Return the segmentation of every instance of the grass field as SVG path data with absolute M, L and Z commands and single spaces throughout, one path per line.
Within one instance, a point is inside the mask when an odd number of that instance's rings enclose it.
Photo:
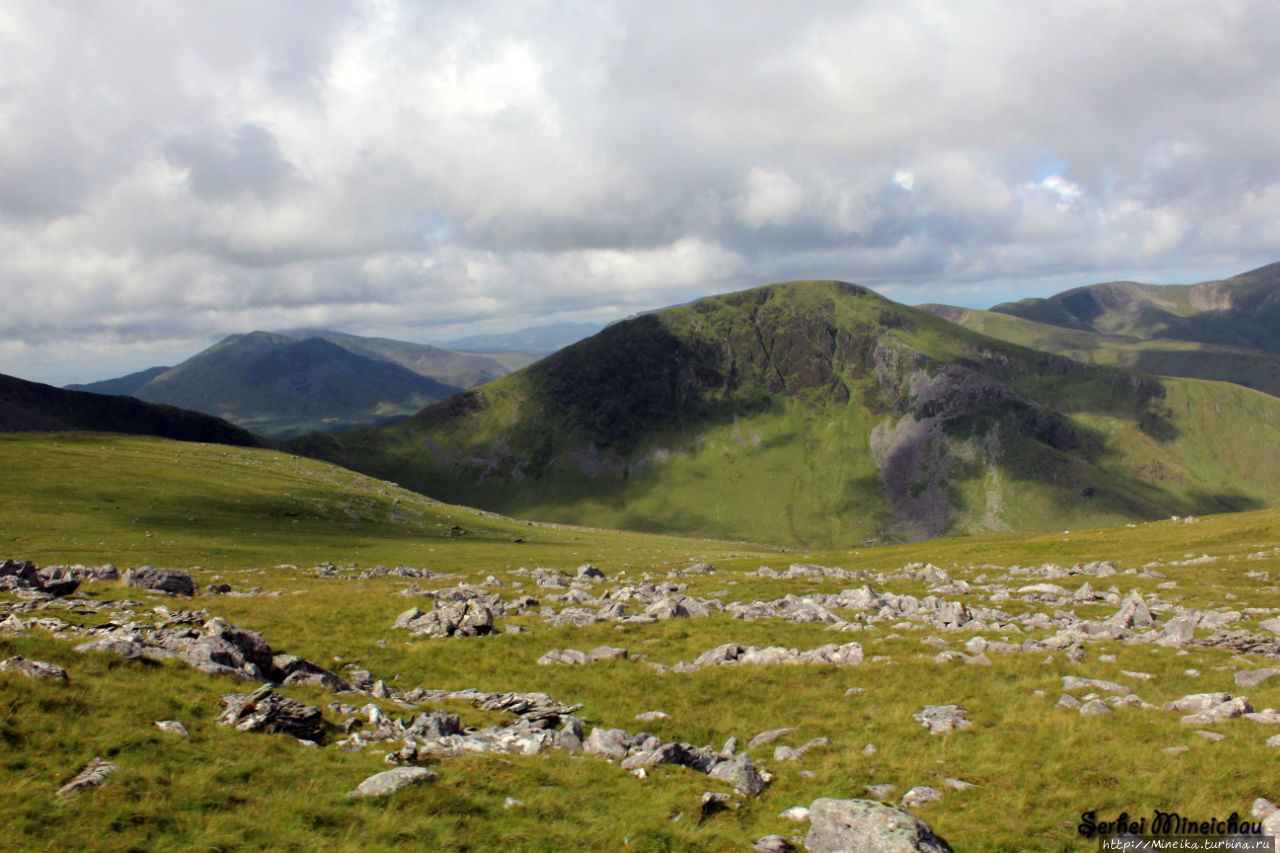
M 945 595 L 973 606 L 998 606 L 1012 617 L 1054 610 L 1015 589 L 1044 579 L 1014 568 L 1114 560 L 1119 573 L 1106 578 L 1063 577 L 1052 583 L 1155 594 L 1176 607 L 1238 611 L 1247 630 L 1280 611 L 1280 512 L 1266 511 L 1039 535 L 966 537 L 905 546 L 805 552 L 748 544 L 528 523 L 431 501 L 387 483 L 281 453 L 98 434 L 1 435 L 0 556 L 39 562 L 188 567 L 199 584 L 220 582 L 262 594 L 174 600 L 111 582 L 87 583 L 71 598 L 90 603 L 127 599 L 137 623 L 154 620 L 152 607 L 199 608 L 261 633 L 272 647 L 336 668 L 353 663 L 397 687 L 538 691 L 582 707 L 585 722 L 702 745 L 794 726 L 784 745 L 826 736 L 831 742 L 796 761 L 773 761 L 773 744 L 752 754 L 774 777 L 761 796 L 701 820 L 700 796 L 730 786 L 683 768 L 656 765 L 644 780 L 596 756 L 554 750 L 534 756 L 488 755 L 430 760 L 440 780 L 378 800 L 348 799 L 345 793 L 385 766 L 379 750 L 306 749 L 290 736 L 237 732 L 214 724 L 224 694 L 251 690 L 249 682 L 202 674 L 178 662 L 153 663 L 75 652 L 70 630 L 0 631 L 0 660 L 18 654 L 66 667 L 66 685 L 0 672 L 0 848 L 18 850 L 532 850 L 741 851 L 766 833 L 802 836 L 808 827 L 778 814 L 821 797 L 864 797 L 867 785 L 891 784 L 890 802 L 918 784 L 941 788 L 943 799 L 912 809 L 958 850 L 1087 850 L 1097 846 L 1075 832 L 1083 811 L 1109 818 L 1171 809 L 1197 820 L 1246 813 L 1255 797 L 1280 794 L 1269 737 L 1280 729 L 1241 718 L 1205 727 L 1226 736 L 1213 742 L 1160 708 L 1118 707 L 1111 717 L 1086 717 L 1057 706 L 1064 674 L 1117 681 L 1156 706 L 1189 693 L 1217 691 L 1248 695 L 1256 709 L 1280 706 L 1280 679 L 1246 690 L 1235 686 L 1233 672 L 1275 663 L 1217 648 L 1170 648 L 1118 641 L 1085 644 L 1086 660 L 1072 664 L 1062 651 L 991 652 L 989 667 L 936 662 L 932 635 L 961 650 L 973 631 L 940 632 L 909 620 L 834 635 L 825 625 L 713 617 L 555 628 L 532 612 L 509 621 L 525 632 L 463 639 L 410 639 L 391 624 L 414 601 L 401 596 L 405 577 L 316 576 L 312 566 L 413 566 L 448 575 L 415 582 L 428 589 L 499 578 L 504 596 L 545 594 L 520 567 L 573 571 L 589 561 L 615 582 L 666 581 L 671 570 L 710 561 L 716 572 L 677 576 L 690 596 L 748 603 L 860 586 L 924 598 L 931 587 L 900 573 L 908 563 L 933 563 L 973 590 Z M 862 666 L 782 665 L 658 673 L 649 663 L 677 664 L 725 642 L 805 649 L 854 639 L 868 656 Z M 974 726 L 947 736 L 932 736 L 912 718 L 925 704 L 965 705 Z M 121 767 L 104 785 L 67 799 L 54 795 L 60 784 L 95 755 Z M 547 650 L 626 646 L 632 659 L 573 666 L 535 664 Z M 760 577 L 759 566 L 781 571 L 798 562 L 887 574 L 884 580 Z M 71 625 L 101 624 L 104 612 L 72 602 L 17 616 L 54 616 Z M 282 692 L 326 710 L 335 698 L 358 706 L 372 700 L 292 686 Z M 1042 639 L 1054 631 L 1025 621 L 1020 629 L 980 632 L 991 641 Z M 499 715 L 456 704 L 445 707 L 471 726 L 491 725 Z M 1099 603 L 1074 607 L 1081 618 L 1104 619 L 1118 608 Z M 191 732 L 185 739 L 154 728 L 163 719 L 180 719 Z M 992 605 L 990 585 L 998 581 L 1014 592 Z M 635 715 L 662 709 L 670 718 L 642 724 Z M 974 784 L 963 791 L 941 785 L 946 776 Z M 409 713 L 391 700 L 377 701 L 390 715 Z M 10 609 L 24 602 L 0 592 Z

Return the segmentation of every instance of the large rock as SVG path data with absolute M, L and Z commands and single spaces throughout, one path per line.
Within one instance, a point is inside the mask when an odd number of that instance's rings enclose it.
M 842 800 L 823 798 L 813 802 L 810 807 L 810 829 L 805 841 L 806 850 L 810 853 L 950 853 L 951 849 L 947 843 L 933 833 L 929 826 L 906 811 L 869 800 Z
M 362 797 L 385 796 L 409 786 L 435 781 L 438 777 L 434 772 L 422 767 L 397 767 L 369 777 L 360 783 L 357 789 L 348 793 L 347 797 Z
M 730 783 L 735 790 L 744 795 L 753 797 L 758 795 L 764 788 L 767 783 L 757 769 L 751 757 L 744 753 L 731 759 L 717 763 L 710 770 L 708 776 Z
M 53 567 L 40 570 L 37 574 L 38 583 L 41 590 L 56 597 L 68 596 L 77 590 L 81 582 L 80 578 L 76 576 L 66 569 L 59 567 Z
M 627 752 L 631 745 L 631 736 L 625 730 L 596 727 L 591 732 L 584 744 L 585 751 L 615 760 L 622 760 L 627 756 Z
M 227 707 L 217 719 L 218 724 L 229 725 L 240 731 L 264 731 L 291 735 L 299 739 L 318 742 L 323 738 L 326 726 L 321 710 L 277 693 L 269 686 L 263 686 L 247 696 L 236 695 L 224 696 Z
M 934 735 L 945 735 L 968 728 L 973 724 L 966 718 L 967 710 L 961 706 L 952 705 L 927 706 L 913 716 Z
M 1280 668 L 1269 667 L 1261 669 L 1248 671 L 1242 671 L 1235 673 L 1234 680 L 1237 685 L 1247 687 L 1257 687 L 1276 675 L 1280 675 Z
M 127 570 L 123 578 L 125 585 L 177 595 L 193 596 L 196 588 L 188 572 L 180 570 L 144 566 Z
M 412 636 L 453 637 L 483 636 L 494 632 L 494 613 L 487 604 L 475 600 L 443 601 L 437 600 L 432 611 L 426 612 L 413 608 L 401 614 L 394 623 L 394 627 L 407 629 Z
M 0 662 L 0 672 L 14 672 L 19 673 L 29 678 L 48 678 L 67 682 L 67 674 L 61 666 L 41 661 L 29 660 L 21 656 L 16 656 Z

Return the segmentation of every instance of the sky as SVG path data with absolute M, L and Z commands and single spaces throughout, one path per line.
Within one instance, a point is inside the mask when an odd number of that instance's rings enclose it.
M 1280 259 L 1280 16 L 1266 0 L 1010 2 L 754 2 L 456 0 L 214 0 L 0 0 L 0 372 L 55 384 L 95 380 L 184 359 L 225 335 L 258 329 L 325 328 L 425 342 L 564 320 L 600 322 L 717 293 L 789 279 L 831 278 L 861 283 L 903 303 L 941 302 L 976 307 L 1112 279 L 1182 284 L 1230 276 Z

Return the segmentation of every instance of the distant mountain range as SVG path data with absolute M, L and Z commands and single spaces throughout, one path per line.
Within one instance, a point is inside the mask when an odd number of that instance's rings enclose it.
M 0 374 L 0 432 L 100 431 L 155 436 L 173 439 L 245 446 L 260 446 L 264 443 L 256 436 L 219 418 L 168 406 L 146 403 L 130 397 L 104 395 L 63 389 Z
M 1131 282 L 1114 282 L 1073 289 L 1045 299 L 1028 299 L 997 305 L 987 311 L 926 304 L 920 308 L 984 334 L 1029 347 L 1060 354 L 1088 363 L 1118 365 L 1153 374 L 1229 381 L 1280 397 L 1280 264 L 1273 264 L 1223 280 L 1190 285 L 1150 285 Z
M 880 297 L 865 288 L 836 282 L 798 282 L 728 294 L 623 321 L 516 373 L 440 402 L 396 426 L 298 438 L 292 447 L 444 499 L 525 517 L 632 529 L 705 534 L 814 547 L 916 539 L 989 530 L 1047 530 L 1165 516 L 1233 510 L 1280 503 L 1280 400 L 1231 385 L 1151 377 L 1011 344 Z
M 475 335 L 444 342 L 443 346 L 456 351 L 482 353 L 525 353 L 537 355 L 546 355 L 563 348 L 598 332 L 601 328 L 600 324 L 565 322 L 558 322 L 526 328 L 505 334 Z
M 354 336 L 328 331 L 305 330 L 294 334 L 262 332 L 231 336 L 174 367 L 157 367 L 112 380 L 68 387 L 73 390 L 129 395 L 145 401 L 177 406 L 214 415 L 266 436 L 281 437 L 363 424 L 395 422 L 432 402 L 510 372 L 502 364 L 490 358 L 397 341 Z

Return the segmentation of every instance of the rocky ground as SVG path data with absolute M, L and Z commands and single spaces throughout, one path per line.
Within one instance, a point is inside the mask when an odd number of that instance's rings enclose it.
M 1249 698 L 1273 690 L 1280 672 L 1280 608 L 1233 606 L 1232 596 L 1193 607 L 1166 573 L 1173 566 L 1270 559 L 1275 550 L 1212 558 L 1203 555 L 1123 570 L 1107 560 L 1064 566 L 968 566 L 946 570 L 924 562 L 876 573 L 800 563 L 750 572 L 721 572 L 708 563 L 626 577 L 586 564 L 571 574 L 541 567 L 489 574 L 481 581 L 406 567 L 363 569 L 326 565 L 292 572 L 328 583 L 386 578 L 410 581 L 393 593 L 410 606 L 377 630 L 386 643 L 484 643 L 490 634 L 537 634 L 541 626 L 578 629 L 610 622 L 622 632 L 677 620 L 791 623 L 841 635 L 805 649 L 720 641 L 686 660 L 660 660 L 650 645 L 556 646 L 536 659 L 543 667 L 642 667 L 669 679 L 711 668 L 732 668 L 748 679 L 757 667 L 891 668 L 903 654 L 876 652 L 887 641 L 909 641 L 937 667 L 1001 668 L 1013 655 L 1068 662 L 1055 696 L 1044 691 L 1045 713 L 1104 718 L 1118 713 L 1147 713 L 1156 726 L 1185 728 L 1210 741 L 1225 738 L 1223 723 L 1240 718 L 1262 728 L 1267 747 L 1280 747 L 1280 711 Z M 378 753 L 389 769 L 350 784 L 352 797 L 387 797 L 408 786 L 435 783 L 453 756 L 577 753 L 645 780 L 659 764 L 707 776 L 701 819 L 760 796 L 778 773 L 832 748 L 829 740 L 786 725 L 713 745 L 651 734 L 643 726 L 661 721 L 670 732 L 670 714 L 658 707 L 637 715 L 635 729 L 589 724 L 605 710 L 563 701 L 516 683 L 503 693 L 459 688 L 455 685 L 405 685 L 397 672 L 374 672 L 354 663 L 323 665 L 286 652 L 288 637 L 266 637 L 214 614 L 222 597 L 279 595 L 222 583 L 199 588 L 189 572 L 142 567 L 121 574 L 112 567 L 44 567 L 10 560 L 0 565 L 0 637 L 47 635 L 74 645 L 81 654 L 106 654 L 132 661 L 176 661 L 213 676 L 231 676 L 246 683 L 246 692 L 227 694 L 217 723 L 244 732 L 295 738 L 310 748 Z M 802 831 L 742 841 L 758 851 L 948 850 L 947 843 L 908 810 L 940 802 L 983 783 L 950 775 L 898 790 L 888 783 L 788 807 L 781 815 Z M 1225 672 L 1205 675 L 1188 667 L 1185 676 L 1204 679 L 1207 689 L 1162 702 L 1143 698 L 1161 694 L 1150 673 L 1125 669 L 1118 678 L 1097 678 L 1095 666 L 1114 661 L 1116 647 L 1147 646 L 1184 656 L 1211 648 L 1230 654 L 1231 691 L 1220 690 Z M 972 710 L 959 704 L 921 704 L 911 716 L 933 737 L 964 737 L 974 725 Z M 14 655 L 0 662 L 0 671 L 37 679 L 76 680 L 75 669 Z M 110 783 L 117 765 L 97 758 L 80 769 L 69 767 L 61 796 Z M 497 716 L 491 725 L 472 725 L 437 706 L 462 703 Z M 330 700 L 315 706 L 285 694 L 298 684 L 326 691 Z M 1270 831 L 1280 829 L 1280 814 L 1261 798 L 1251 812 Z M 161 730 L 184 738 L 195 720 L 155 720 Z M 766 588 L 776 583 L 776 597 L 735 596 L 732 587 Z M 1272 582 L 1265 570 L 1252 572 L 1260 589 Z M 806 584 L 844 587 L 830 592 L 804 591 Z M 87 589 L 121 591 L 120 597 L 84 594 Z M 868 757 L 886 745 L 868 742 L 861 750 Z

